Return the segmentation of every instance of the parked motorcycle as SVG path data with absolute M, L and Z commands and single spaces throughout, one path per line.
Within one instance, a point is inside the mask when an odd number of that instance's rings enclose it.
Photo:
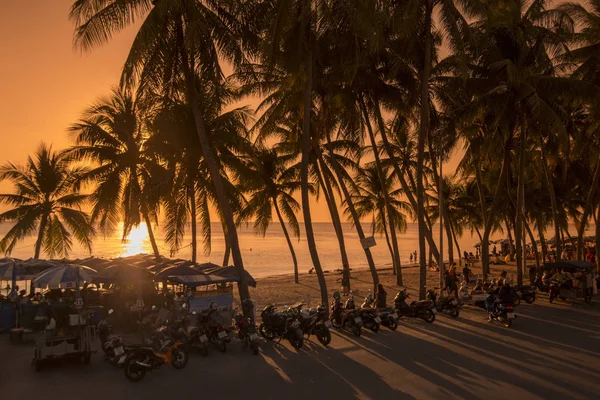
M 218 310 L 215 302 L 210 304 L 209 309 L 201 313 L 199 317 L 199 321 L 208 339 L 208 343 L 212 344 L 225 354 L 227 348 L 227 344 L 230 340 L 228 333 L 228 329 L 218 320 Z
M 303 345 L 304 339 L 304 333 L 301 327 L 301 322 L 298 317 L 289 312 L 277 312 L 274 305 L 271 305 L 264 308 L 261 314 L 262 321 L 259 327 L 259 334 L 268 340 L 278 339 L 278 341 L 285 339 L 289 340 L 290 344 L 296 349 L 300 349 Z
M 437 311 L 450 315 L 456 319 L 459 315 L 459 300 L 455 297 L 443 297 L 439 296 L 438 288 L 436 288 L 427 290 L 426 299 L 432 301 Z
M 200 317 L 196 311 L 192 311 L 183 321 L 183 326 L 184 338 L 181 339 L 187 348 L 188 350 L 195 349 L 199 351 L 202 356 L 208 356 L 208 346 L 209 340 L 204 328 L 203 324 L 200 323 Z
M 331 308 L 330 320 L 333 326 L 337 328 L 346 330 L 353 333 L 355 336 L 359 337 L 362 332 L 363 321 L 358 311 L 355 307 L 353 295 L 351 295 L 346 301 L 344 305 L 342 305 L 341 298 L 339 292 L 335 292 Z
M 516 317 L 513 304 L 503 303 L 495 303 L 493 311 L 489 313 L 490 318 L 497 321 L 501 323 L 507 327 L 511 327 L 513 321 Z
M 381 324 L 394 332 L 397 328 L 398 316 L 392 307 L 385 308 L 378 308 L 378 315 L 381 320 Z M 374 303 L 373 297 L 369 294 L 365 299 L 363 303 L 362 307 L 373 307 Z
M 327 308 L 320 304 L 317 308 L 305 309 L 303 303 L 300 303 L 289 308 L 290 312 L 297 317 L 301 324 L 302 331 L 304 332 L 305 340 L 309 339 L 311 334 L 316 336 L 319 341 L 322 345 L 327 346 L 331 341 L 331 335 L 330 328 L 333 326 L 331 322 L 328 318 L 328 313 Z
M 97 330 L 101 345 L 101 348 L 104 353 L 106 359 L 114 366 L 118 365 L 118 361 L 124 353 L 123 341 L 121 336 L 113 334 L 112 325 L 110 319 L 114 311 L 110 309 L 107 317 L 103 319 L 98 323 Z
M 124 372 L 127 379 L 133 382 L 139 382 L 145 377 L 146 373 L 160 367 L 165 364 L 171 365 L 176 369 L 182 369 L 187 365 L 189 357 L 186 349 L 182 342 L 169 336 L 168 329 L 165 325 L 156 332 L 161 338 L 160 340 L 162 344 L 158 350 L 150 346 L 136 346 L 128 349 L 124 363 Z
M 432 301 L 428 300 L 418 301 L 412 301 L 409 306 L 406 301 L 410 296 L 405 289 L 398 293 L 394 299 L 394 306 L 395 312 L 399 315 L 400 319 L 404 317 L 409 318 L 418 318 L 422 319 L 426 322 L 431 323 L 435 321 L 436 310 Z
M 519 305 L 521 300 L 525 301 L 528 305 L 534 303 L 536 299 L 535 286 L 527 285 L 522 285 L 518 286 L 515 286 L 516 295 L 516 299 L 518 299 L 518 304 L 515 300 L 515 305 Z
M 368 295 L 365 298 L 359 310 L 360 315 L 363 320 L 363 326 L 375 333 L 378 332 L 383 321 L 379 315 L 379 311 L 373 307 L 374 303 L 373 297 L 369 291 Z
M 257 355 L 259 351 L 259 339 L 256 326 L 253 320 L 254 306 L 251 300 L 247 299 L 241 304 L 244 309 L 244 313 L 239 313 L 238 308 L 234 309 L 234 322 L 238 332 L 238 337 L 245 347 L 250 347 L 254 355 Z

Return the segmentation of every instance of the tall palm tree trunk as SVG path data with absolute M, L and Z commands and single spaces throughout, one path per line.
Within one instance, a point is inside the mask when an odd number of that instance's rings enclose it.
M 396 273 L 396 282 L 398 286 L 402 286 L 403 284 L 402 274 L 400 260 L 399 249 L 397 240 L 396 231 L 393 220 L 393 214 L 391 211 L 391 204 L 388 193 L 384 190 L 383 192 L 385 205 L 390 228 L 390 235 L 393 251 L 392 259 L 393 263 L 393 268 Z M 367 109 L 361 98 L 361 108 L 363 112 L 363 115 L 369 136 L 375 159 L 380 182 L 382 188 L 386 187 L 383 174 L 383 170 L 376 141 L 375 140 L 373 129 L 371 125 Z M 385 136 L 385 130 L 381 131 L 381 137 Z
M 191 246 L 192 250 L 191 261 L 195 263 L 197 262 L 197 228 L 196 223 L 197 219 L 196 200 L 196 196 L 193 182 L 189 191 L 188 190 L 188 195 L 190 200 L 191 222 L 191 227 L 192 237 Z
M 578 259 L 583 261 L 584 255 L 584 236 L 585 230 L 590 213 L 593 214 L 594 212 L 592 205 L 593 201 L 596 196 L 596 193 L 600 184 L 600 154 L 599 156 L 596 165 L 591 183 L 591 186 L 586 197 L 586 202 L 584 206 L 580 224 L 579 224 L 577 233 L 578 233 L 577 249 L 578 253 Z
M 445 222 L 445 224 L 444 228 L 446 232 L 447 239 L 448 255 L 449 261 L 449 265 L 452 265 L 454 262 L 453 241 L 452 228 L 451 228 L 449 219 L 447 218 Z M 448 215 L 447 210 L 446 211 L 445 215 Z
M 151 221 L 146 207 L 142 205 L 142 216 L 145 222 L 147 228 L 149 239 L 150 240 L 154 255 L 155 259 L 160 259 L 160 254 L 156 241 L 153 230 Z
M 499 179 L 494 190 L 493 200 L 490 209 L 486 213 L 484 221 L 484 231 L 481 243 L 482 270 L 483 280 L 487 280 L 487 276 L 490 270 L 489 259 L 489 239 L 492 229 L 496 212 L 500 204 L 500 191 L 505 181 L 510 161 L 510 149 L 512 140 L 512 136 L 509 136 L 506 141 L 504 147 L 504 155 Z M 485 202 L 484 197 L 479 200 Z M 483 208 L 487 207 L 484 202 Z
M 327 145 L 331 158 L 331 162 L 340 187 L 349 210 L 358 235 L 361 242 L 365 239 L 365 236 L 360 219 L 353 203 L 352 197 L 349 192 L 342 176 L 341 168 L 338 163 L 332 148 L 331 138 L 328 131 L 327 136 Z M 374 288 L 373 293 L 376 293 L 379 280 L 377 271 L 370 248 L 362 246 L 367 260 L 372 277 Z
M 600 207 L 599 205 L 597 213 L 597 217 L 595 221 L 595 227 L 596 237 L 595 241 L 596 247 L 596 254 L 595 254 L 597 266 L 597 270 L 600 271 Z
M 39 228 L 38 237 L 36 241 L 35 248 L 34 259 L 39 259 L 43 242 L 44 232 L 47 226 L 49 215 L 45 213 L 42 217 L 41 219 Z
M 548 188 L 551 204 L 553 218 L 555 235 L 556 257 L 556 261 L 561 261 L 562 245 L 560 237 L 560 229 L 558 209 L 555 190 L 546 155 L 545 149 L 545 145 L 543 139 L 541 135 L 539 135 L 540 149 L 544 173 L 548 186 Z
M 515 239 L 517 243 L 517 281 L 520 286 L 523 282 L 523 272 L 525 260 L 525 247 L 523 244 L 523 240 L 525 236 L 524 227 L 523 229 L 524 221 L 523 211 L 524 203 L 524 186 L 525 158 L 527 134 L 524 117 L 525 116 L 521 115 L 521 122 L 520 130 L 521 130 L 518 172 L 516 213 L 515 230 Z
M 546 242 L 543 230 L 540 224 L 538 224 L 538 233 L 540 240 L 542 260 L 543 263 L 545 263 L 547 259 L 546 246 Z
M 531 229 L 529 225 L 525 219 L 524 224 L 524 226 L 528 236 L 531 242 L 531 246 L 532 246 L 536 261 L 536 266 L 539 267 L 540 265 L 540 257 L 539 252 L 537 248 L 537 246 L 535 242 L 535 238 Z
M 397 162 L 394 161 L 394 154 L 392 148 L 385 132 L 385 126 L 378 101 L 375 101 L 374 110 L 380 132 L 382 132 L 381 136 L 384 148 L 390 160 L 392 160 L 392 166 L 400 182 L 401 186 L 413 209 L 416 210 L 418 206 L 417 201 L 408 183 Z M 433 238 L 432 230 L 426 226 L 426 228 L 424 233 L 429 246 L 432 249 L 434 258 L 440 263 L 440 254 Z M 370 121 L 366 120 L 367 127 L 370 127 Z M 427 214 L 425 214 L 426 219 L 429 220 Z M 411 176 L 407 171 L 407 175 Z M 411 186 L 415 187 L 416 185 Z
M 320 288 L 322 304 L 328 304 L 328 297 L 326 281 L 323 272 L 317 251 L 312 222 L 312 218 L 310 210 L 309 187 L 308 177 L 309 161 L 311 141 L 311 128 L 312 94 L 312 82 L 313 78 L 312 65 L 312 50 L 309 48 L 306 60 L 307 64 L 307 73 L 303 96 L 303 124 L 301 154 L 301 192 L 302 208 L 309 251 L 318 280 Z
M 424 206 L 425 192 L 424 188 L 423 175 L 425 160 L 425 144 L 429 128 L 429 82 L 431 69 L 432 55 L 432 43 L 433 39 L 431 30 L 432 26 L 433 0 L 425 0 L 424 43 L 424 59 L 423 68 L 421 72 L 420 92 L 420 124 L 417 143 L 417 159 L 416 182 L 417 210 L 417 216 L 419 233 L 420 271 L 419 297 L 421 300 L 425 299 L 426 291 L 427 267 L 425 259 L 426 255 L 425 234 L 426 229 L 425 222 L 425 210 Z M 439 260 L 443 263 L 443 259 Z
M 505 226 L 506 226 L 509 243 L 509 249 L 510 255 L 511 261 L 515 253 L 515 249 L 513 240 L 512 231 L 508 217 L 506 218 L 505 219 Z
M 459 259 L 459 263 L 460 263 L 461 257 L 461 250 L 458 242 L 457 239 L 456 231 L 452 225 L 453 224 L 450 224 L 453 240 L 457 250 L 457 258 Z
M 335 201 L 333 190 L 330 181 L 324 175 L 324 164 L 321 153 L 319 154 L 317 159 L 314 164 L 314 167 L 317 173 L 317 177 L 321 186 L 323 189 L 323 193 L 329 210 L 339 246 L 343 269 L 350 269 L 341 222 Z
M 282 229 L 288 245 L 292 257 L 294 268 L 294 282 L 299 284 L 298 268 L 298 264 L 297 259 L 290 236 L 289 235 L 283 219 L 277 202 L 277 198 L 273 195 L 272 199 L 274 207 Z
M 195 86 L 194 69 L 190 63 L 185 46 L 181 45 L 182 64 L 186 83 L 188 102 L 191 106 L 201 149 L 205 161 L 210 173 L 219 207 L 227 228 L 227 233 L 236 272 L 240 280 L 238 283 L 238 289 L 241 301 L 249 298 L 249 294 L 241 252 L 233 215 L 229 203 L 222 177 L 220 173 L 219 168 L 204 122 L 200 107 L 198 96 Z M 178 34 L 180 43 L 183 43 L 183 30 L 180 22 L 178 25 Z
M 383 217 L 382 220 L 382 225 L 387 246 L 390 253 L 392 263 L 392 267 L 395 267 L 394 266 L 394 258 L 395 256 L 392 244 L 391 245 L 390 237 L 388 231 L 387 223 L 385 221 L 385 217 Z M 379 209 L 380 214 L 385 215 L 385 210 L 383 209 Z M 393 268 L 393 274 L 396 275 L 396 270 Z

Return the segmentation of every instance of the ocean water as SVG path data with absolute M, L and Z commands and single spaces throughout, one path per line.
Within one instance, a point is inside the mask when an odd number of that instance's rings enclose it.
M 255 234 L 251 225 L 239 227 L 238 234 L 245 267 L 255 278 L 293 273 L 293 264 L 289 249 L 279 223 L 271 225 L 265 236 Z M 117 257 L 152 252 L 145 225 L 142 225 L 132 231 L 129 240 L 122 242 L 119 233 L 106 237 L 98 236 L 94 239 L 92 254 L 97 257 Z M 313 223 L 318 253 L 324 270 L 334 270 L 342 267 L 338 243 L 333 226 L 328 222 Z M 367 268 L 368 265 L 357 234 L 350 223 L 344 223 L 343 228 L 347 252 L 351 268 Z M 199 243 L 198 262 L 207 262 L 222 263 L 225 246 L 221 227 L 218 223 L 212 225 L 212 252 L 204 255 L 202 243 Z M 416 223 L 409 223 L 406 232 L 398 234 L 399 247 L 401 254 L 401 261 L 403 265 L 409 264 L 411 252 L 418 251 L 418 228 Z M 293 238 L 293 245 L 296 252 L 300 272 L 308 272 L 312 265 L 302 224 L 300 238 Z M 371 248 L 374 260 L 378 268 L 391 266 L 391 257 L 384 236 L 375 235 L 376 245 Z M 31 237 L 18 244 L 11 256 L 24 259 L 33 257 L 35 239 Z M 467 231 L 458 239 L 460 250 L 475 253 L 475 246 L 479 241 L 478 236 Z M 191 237 L 189 228 L 183 241 L 185 245 L 174 257 L 189 259 L 191 255 Z M 166 256 L 170 256 L 168 247 L 164 242 L 164 234 L 158 229 L 155 233 L 161 253 Z M 90 255 L 84 248 L 75 244 L 68 258 L 84 258 Z M 4 235 L 11 227 L 11 223 L 0 223 L 0 236 Z M 500 232 L 491 236 L 491 240 L 504 239 L 507 235 Z M 448 259 L 446 237 L 444 233 L 444 260 Z M 439 238 L 439 227 L 434 227 L 434 236 L 437 244 Z M 371 225 L 365 223 L 362 229 L 369 230 Z M 570 227 L 570 233 L 574 234 L 576 228 Z M 587 233 L 593 234 L 594 226 Z M 457 257 L 456 247 L 453 254 Z M 546 236 L 551 237 L 549 231 Z

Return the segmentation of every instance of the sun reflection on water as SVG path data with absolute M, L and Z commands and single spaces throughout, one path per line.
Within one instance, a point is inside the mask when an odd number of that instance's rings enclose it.
M 141 223 L 139 226 L 133 228 L 127 238 L 122 244 L 121 256 L 124 257 L 135 255 L 141 253 L 148 253 L 150 249 L 150 245 L 147 228 L 145 223 Z

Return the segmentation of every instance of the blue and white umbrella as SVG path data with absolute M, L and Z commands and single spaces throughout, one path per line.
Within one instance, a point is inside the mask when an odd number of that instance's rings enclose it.
M 35 277 L 32 282 L 32 286 L 38 288 L 77 288 L 85 282 L 91 282 L 97 271 L 91 268 L 83 266 L 68 264 L 64 264 L 54 267 L 42 272 Z

